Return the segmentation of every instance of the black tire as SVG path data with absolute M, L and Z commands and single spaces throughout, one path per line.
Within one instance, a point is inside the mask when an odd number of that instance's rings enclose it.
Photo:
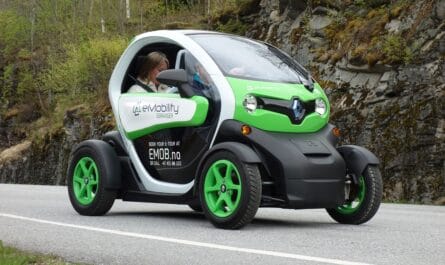
M 72 153 L 68 170 L 67 182 L 69 198 L 74 209 L 81 215 L 94 216 L 103 215 L 109 211 L 113 204 L 117 194 L 117 189 L 110 189 L 106 188 L 107 184 L 120 178 L 120 164 L 117 156 L 111 146 L 104 142 L 99 140 L 87 140 L 79 144 Z M 93 185 L 90 192 L 85 187 L 87 196 L 79 196 L 84 186 L 88 186 L 88 179 L 91 178 L 96 183 L 89 185 Z M 88 174 L 84 174 L 82 167 L 78 168 L 81 164 L 81 160 L 88 164 L 83 164 L 89 166 Z M 85 180 L 85 184 L 81 184 L 78 174 L 81 174 L 83 180 Z
M 210 156 L 206 161 L 203 168 L 199 184 L 201 205 L 204 213 L 214 226 L 225 229 L 238 229 L 252 221 L 260 205 L 262 188 L 261 183 L 261 176 L 257 165 L 242 162 L 235 154 L 227 151 L 217 151 Z M 215 167 L 222 161 L 229 161 L 231 164 L 230 168 L 234 167 L 237 171 L 231 170 L 230 177 L 233 187 L 238 187 L 232 191 L 228 183 L 227 188 L 223 188 L 225 182 L 220 186 L 221 190 L 209 192 L 207 196 L 211 193 L 212 196 L 219 196 L 218 200 L 222 197 L 222 193 L 226 193 L 226 198 L 230 198 L 229 200 L 236 198 L 232 210 L 225 199 L 221 204 L 223 209 L 222 215 L 229 214 L 226 216 L 219 216 L 215 210 L 212 211 L 209 206 L 210 202 L 206 200 L 205 189 L 205 184 L 206 178 L 210 178 L 211 174 L 208 170 Z M 227 168 L 225 172 L 224 181 L 227 181 Z M 236 180 L 240 180 L 237 186 Z M 216 201 L 214 206 L 219 204 Z M 217 183 L 213 186 L 218 187 Z M 238 191 L 240 194 L 238 197 Z
M 343 206 L 333 209 L 327 209 L 327 211 L 332 218 L 338 222 L 344 224 L 356 224 L 356 225 L 364 223 L 368 221 L 375 215 L 379 208 L 381 202 L 382 196 L 382 179 L 381 174 L 377 166 L 372 165 L 368 165 L 368 167 L 366 168 L 362 177 L 362 184 L 364 184 L 364 196 L 362 200 L 357 200 L 361 202 L 357 207 L 349 210 L 352 212 L 345 211 Z M 355 194 L 355 197 L 359 198 L 359 185 L 353 185 L 351 188 L 350 194 Z

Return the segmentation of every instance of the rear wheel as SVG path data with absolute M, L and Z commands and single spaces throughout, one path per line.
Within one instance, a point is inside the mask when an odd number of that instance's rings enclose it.
M 261 194 L 261 177 L 258 168 L 255 164 L 250 164 L 242 162 L 237 156 L 230 152 L 226 151 L 219 151 L 210 156 L 203 168 L 200 184 L 200 190 L 201 204 L 206 217 L 217 227 L 227 229 L 237 229 L 251 222 L 255 215 L 260 204 Z
M 113 149 L 106 142 L 95 140 L 89 140 L 83 142 L 77 146 L 72 155 L 69 166 L 67 179 L 69 198 L 74 209 L 81 215 L 102 215 L 109 211 L 113 204 L 116 197 L 116 190 L 110 190 L 105 187 L 106 180 L 120 178 L 120 172 L 119 161 Z
M 351 184 L 347 192 L 349 198 L 345 204 L 333 209 L 327 209 L 327 211 L 331 217 L 339 223 L 348 224 L 361 224 L 370 220 L 376 213 L 380 205 L 382 197 L 382 178 L 377 166 L 369 165 L 364 172 L 363 176 L 360 176 L 358 180 L 358 184 Z

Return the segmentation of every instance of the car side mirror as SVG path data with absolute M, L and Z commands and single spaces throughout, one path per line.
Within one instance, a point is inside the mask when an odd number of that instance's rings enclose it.
M 156 79 L 161 83 L 170 86 L 178 87 L 179 93 L 182 97 L 189 98 L 195 95 L 194 91 L 193 90 L 188 84 L 187 74 L 185 70 L 183 69 L 171 69 L 160 72 L 157 76 Z

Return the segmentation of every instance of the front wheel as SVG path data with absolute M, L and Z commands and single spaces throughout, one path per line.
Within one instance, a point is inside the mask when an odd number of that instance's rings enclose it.
M 370 220 L 376 213 L 380 205 L 382 197 L 382 178 L 378 167 L 373 165 L 368 165 L 363 174 L 358 180 L 359 184 L 351 184 L 347 192 L 349 198 L 345 204 L 336 208 L 331 209 L 327 209 L 327 211 L 332 218 L 338 222 L 344 224 L 361 224 Z
M 227 151 L 218 151 L 210 156 L 204 166 L 200 181 L 200 191 L 201 205 L 206 216 L 216 227 L 227 229 L 237 229 L 251 222 L 255 215 L 259 207 L 261 198 L 261 177 L 257 165 L 242 162 L 235 154 Z

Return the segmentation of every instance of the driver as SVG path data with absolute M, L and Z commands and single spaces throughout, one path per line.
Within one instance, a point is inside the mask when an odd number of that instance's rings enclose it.
M 150 53 L 146 56 L 144 58 L 141 66 L 140 66 L 136 82 L 128 91 L 129 93 L 146 92 L 157 92 L 164 93 L 169 92 L 170 89 L 171 88 L 163 84 L 159 83 L 156 77 L 159 73 L 169 68 L 169 62 L 166 55 L 164 53 L 157 51 Z

